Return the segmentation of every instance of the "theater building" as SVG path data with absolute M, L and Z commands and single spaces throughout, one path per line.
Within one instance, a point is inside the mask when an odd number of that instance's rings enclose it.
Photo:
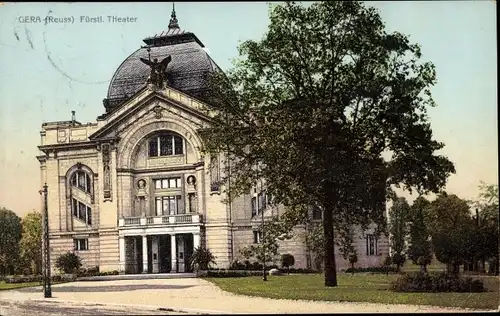
M 42 123 L 40 152 L 41 185 L 48 184 L 49 227 L 52 263 L 59 255 L 72 250 L 81 257 L 85 267 L 99 266 L 101 271 L 117 270 L 123 273 L 151 273 L 190 272 L 189 261 L 194 249 L 199 246 L 207 247 L 215 255 L 218 268 L 227 268 L 234 259 L 242 259 L 238 250 L 259 240 L 257 229 L 261 221 L 261 211 L 268 218 L 280 210 L 267 205 L 265 193 L 260 187 L 228 204 L 223 201 L 225 197 L 218 182 L 224 169 L 222 156 L 207 157 L 201 152 L 202 142 L 197 130 L 209 126 L 210 106 L 206 101 L 209 92 L 207 85 L 207 75 L 219 68 L 205 51 L 203 43 L 193 33 L 181 30 L 173 11 L 168 30 L 143 40 L 145 44 L 125 59 L 120 65 L 112 77 L 102 112 L 96 106 L 96 122 L 80 123 L 74 117 L 67 121 Z M 387 241 L 383 236 L 378 240 L 366 232 L 357 238 L 359 266 L 378 266 L 388 251 Z M 310 254 L 304 242 L 305 227 L 296 227 L 294 239 L 281 242 L 280 253 L 293 253 L 298 269 L 311 266 Z M 152 68 L 156 58 L 156 67 L 166 66 L 165 84 L 156 84 Z M 349 265 L 338 255 L 337 265 L 340 270 Z M 311 221 L 320 220 L 322 214 L 311 211 Z

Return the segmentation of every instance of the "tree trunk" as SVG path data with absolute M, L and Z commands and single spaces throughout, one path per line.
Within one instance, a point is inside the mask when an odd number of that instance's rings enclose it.
M 420 265 L 420 272 L 422 273 L 426 273 L 426 266 L 424 265 Z
M 485 273 L 485 261 L 486 260 L 482 259 L 481 258 L 479 266 L 479 271 L 477 272 L 484 273 Z
M 330 287 L 337 287 L 337 279 L 335 261 L 334 237 L 333 222 L 333 210 L 325 207 L 324 214 L 323 225 L 325 241 L 324 250 L 325 269 L 324 273 L 325 279 L 325 286 Z
M 453 263 L 453 274 L 458 275 L 460 272 L 460 265 L 455 263 L 454 265 Z

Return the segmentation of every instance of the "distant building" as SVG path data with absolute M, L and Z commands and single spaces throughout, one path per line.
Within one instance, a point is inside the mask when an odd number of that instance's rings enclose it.
M 76 120 L 42 123 L 40 148 L 41 184 L 47 183 L 49 198 L 49 220 L 52 260 L 68 251 L 75 251 L 82 259 L 85 267 L 99 266 L 101 271 L 117 270 L 123 273 L 158 273 L 190 271 L 189 260 L 195 247 L 202 246 L 209 248 L 216 257 L 217 267 L 226 268 L 236 259 L 244 260 L 238 250 L 260 240 L 257 231 L 263 211 L 267 218 L 279 210 L 268 206 L 265 192 L 258 187 L 247 195 L 237 198 L 231 205 L 223 203 L 224 196 L 218 183 L 224 168 L 221 157 L 206 157 L 200 151 L 202 142 L 197 130 L 210 124 L 206 96 L 210 93 L 205 76 L 219 68 L 203 49 L 204 45 L 194 34 L 180 29 L 174 11 L 167 31 L 143 40 L 148 46 L 140 48 L 124 60 L 112 77 L 104 103 L 105 111 L 95 122 L 83 124 Z M 377 240 L 371 235 L 362 234 L 357 239 L 359 266 L 378 266 L 388 251 L 386 238 Z M 296 267 L 305 268 L 311 265 L 310 255 L 304 244 L 305 227 L 297 227 L 295 238 L 281 243 L 280 252 L 294 254 Z M 171 60 L 166 69 L 167 77 L 166 88 L 147 83 L 152 69 L 139 59 L 162 60 L 171 55 Z M 337 250 L 337 266 L 340 270 L 348 265 Z M 321 220 L 321 212 L 311 212 L 311 221 Z

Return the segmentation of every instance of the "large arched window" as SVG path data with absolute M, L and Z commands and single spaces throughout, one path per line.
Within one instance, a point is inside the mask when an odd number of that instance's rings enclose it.
M 180 155 L 184 154 L 183 139 L 181 136 L 170 133 L 164 133 L 153 136 L 149 141 L 148 145 L 148 149 L 149 157 L 165 156 L 176 155 Z
M 91 193 L 91 179 L 89 175 L 84 171 L 78 171 L 73 174 L 71 181 L 71 182 L 73 186 L 78 188 L 88 193 Z
M 70 207 L 73 218 L 89 226 L 92 226 L 92 206 L 94 202 L 94 183 L 93 185 L 94 175 L 91 169 L 79 163 L 78 163 L 70 169 L 67 174 L 69 179 L 68 184 L 68 198 L 67 202 Z

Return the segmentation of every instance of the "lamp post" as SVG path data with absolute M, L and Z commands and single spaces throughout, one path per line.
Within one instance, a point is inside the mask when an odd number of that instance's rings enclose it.
M 43 212 L 44 226 L 43 233 L 44 231 L 43 240 L 43 259 L 44 267 L 43 276 L 43 280 L 44 298 L 52 298 L 51 291 L 51 284 L 50 261 L 50 254 L 49 237 L 48 214 L 48 187 L 46 182 L 42 190 L 38 192 L 44 196 L 44 208 Z

